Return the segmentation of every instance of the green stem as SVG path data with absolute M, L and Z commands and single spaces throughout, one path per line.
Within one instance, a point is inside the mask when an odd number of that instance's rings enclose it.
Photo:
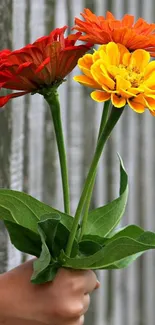
M 91 185 L 86 198 L 85 203 L 83 215 L 82 219 L 81 228 L 79 239 L 79 242 L 82 239 L 83 235 L 85 232 L 87 221 L 88 214 L 93 190 L 96 177 L 96 171 L 93 178 Z M 108 119 L 109 113 L 111 106 L 111 102 L 110 100 L 106 102 L 105 103 L 103 109 L 100 125 L 99 130 L 98 138 L 97 142 L 99 139 L 99 138 L 105 127 Z
M 109 118 L 105 128 L 101 133 L 100 137 L 98 141 L 95 153 L 88 173 L 84 186 L 79 202 L 75 215 L 73 224 L 67 245 L 66 252 L 67 255 L 70 256 L 72 249 L 72 247 L 77 230 L 79 222 L 80 217 L 83 209 L 84 204 L 92 183 L 100 157 L 104 146 L 111 133 L 111 132 L 119 119 L 122 113 L 124 108 L 117 108 L 113 107 Z
M 103 108 L 101 120 L 99 130 L 98 139 L 99 141 L 99 138 L 105 127 L 108 120 L 110 108 L 112 107 L 111 100 L 107 100 L 109 101 L 106 101 Z
M 70 207 L 69 190 L 68 171 L 67 166 L 67 162 L 65 149 L 63 132 L 61 118 L 60 106 L 58 94 L 56 89 L 54 89 L 48 93 L 45 93 L 44 96 L 50 107 L 51 113 L 52 115 L 55 132 L 57 143 L 58 150 L 60 163 L 62 180 L 63 193 L 64 203 L 64 209 L 65 213 L 70 214 Z

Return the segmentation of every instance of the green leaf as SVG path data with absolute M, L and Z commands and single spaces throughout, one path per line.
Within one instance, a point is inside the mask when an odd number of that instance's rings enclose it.
M 71 230 L 72 225 L 73 221 L 73 217 L 70 216 L 66 214 L 56 210 L 49 206 L 41 202 L 36 199 L 25 193 L 6 189 L 0 189 L 0 219 L 12 221 L 37 233 L 38 232 L 38 228 L 37 223 L 41 218 L 43 215 L 53 213 L 58 213 L 61 217 L 61 223 L 65 225 L 68 229 L 69 230 Z
M 77 269 L 101 269 L 116 268 L 115 266 L 117 262 L 123 259 L 133 255 L 138 254 L 147 250 L 155 248 L 155 233 L 146 232 L 137 240 L 127 237 L 123 237 L 115 239 L 97 252 L 91 256 L 85 257 L 70 258 L 66 256 L 64 252 L 61 253 L 61 257 L 62 261 L 64 267 L 69 267 Z
M 116 199 L 108 204 L 104 206 L 91 211 L 90 212 L 88 216 L 87 226 L 86 228 L 85 235 L 93 235 L 101 237 L 106 237 L 117 225 L 120 221 L 124 213 L 127 201 L 128 193 L 128 177 L 123 165 L 121 158 L 120 159 L 120 196 Z
M 57 229 L 61 219 L 60 215 L 57 213 L 52 213 L 50 214 L 46 214 L 41 217 L 41 220 L 38 224 L 42 230 L 45 235 L 45 241 L 50 252 L 52 256 L 55 256 L 54 251 L 54 246 L 55 238 L 57 231 Z
M 93 241 L 87 240 L 81 240 L 83 241 L 79 242 L 79 250 L 82 255 L 87 256 L 88 256 L 95 253 L 101 249 L 103 247 L 97 243 Z
M 123 237 L 129 237 L 135 239 L 139 238 L 144 232 L 144 231 L 141 227 L 134 225 L 131 225 L 124 227 L 120 229 L 115 230 L 114 234 L 112 235 L 114 236 L 110 235 L 110 239 L 108 236 L 107 239 L 107 243 L 108 243 L 118 238 Z
M 39 235 L 32 231 L 24 227 L 7 220 L 4 221 L 4 222 L 6 226 L 9 233 L 10 238 L 13 245 L 19 250 L 28 254 L 30 254 L 37 257 L 40 255 L 41 249 L 41 240 Z
M 49 266 L 47 266 L 45 270 L 37 275 L 37 277 L 33 276 L 31 278 L 31 282 L 34 284 L 41 284 L 52 281 L 55 277 L 57 273 L 58 269 L 58 267 L 54 262 L 53 266 L 51 263 Z
M 122 260 L 119 261 L 114 264 L 113 264 L 108 268 L 111 269 L 109 268 L 114 269 L 120 269 L 125 268 L 127 267 L 139 257 L 144 253 L 143 250 L 142 252 L 132 255 L 122 259 Z
M 16 197 L 9 195 L 8 196 L 8 190 L 6 190 L 6 192 L 7 194 L 4 194 L 0 193 L 0 212 L 2 212 L 1 214 L 0 215 L 1 219 L 5 220 L 9 220 L 29 229 L 37 233 L 37 223 L 38 219 L 37 217 L 28 206 L 24 204 Z M 5 213 L 2 213 L 4 212 L 5 210 Z M 1 193 L 1 189 L 0 191 Z
M 46 236 L 43 231 L 41 227 L 38 224 L 38 231 L 40 235 L 42 243 L 42 250 L 39 258 L 35 260 L 34 259 L 33 266 L 34 271 L 31 278 L 31 282 L 34 283 L 38 284 L 40 283 L 44 283 L 52 280 L 55 275 L 55 274 L 57 267 L 57 262 L 52 259 L 50 252 L 46 244 Z M 52 271 L 53 269 L 53 273 Z
M 59 256 L 62 249 L 65 250 L 65 249 L 67 245 L 69 235 L 69 231 L 63 224 L 59 223 L 56 234 L 54 242 L 54 251 L 56 256 Z M 75 238 L 72 249 L 71 256 L 71 257 L 75 257 L 78 253 L 78 244 L 76 238 Z
M 88 241 L 92 241 L 96 243 L 102 247 L 103 245 L 104 247 L 106 243 L 109 239 L 109 238 L 97 236 L 98 235 L 92 235 L 88 234 L 90 235 L 84 235 L 82 238 L 83 241 L 87 240 Z

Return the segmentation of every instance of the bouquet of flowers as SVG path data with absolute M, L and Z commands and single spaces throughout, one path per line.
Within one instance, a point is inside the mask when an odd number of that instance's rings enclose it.
M 155 24 L 149 24 L 140 18 L 134 24 L 134 16 L 126 15 L 119 21 L 108 11 L 106 17 L 94 15 L 88 8 L 82 13 L 83 21 L 75 17 L 75 25 L 72 29 L 78 31 L 65 37 L 66 26 L 54 30 L 49 35 L 37 39 L 33 44 L 29 44 L 21 49 L 12 51 L 5 49 L 0 52 L 0 82 L 1 88 L 12 90 L 6 95 L 0 97 L 0 107 L 4 106 L 9 100 L 30 93 L 34 95 L 38 93 L 43 96 L 49 106 L 54 127 L 60 163 L 64 204 L 64 211 L 59 211 L 39 201 L 25 193 L 6 189 L 0 189 L 0 218 L 3 219 L 9 233 L 11 241 L 17 249 L 37 257 L 34 261 L 34 271 L 31 279 L 32 283 L 44 283 L 52 280 L 60 267 L 78 269 L 117 269 L 127 267 L 130 263 L 147 250 L 155 248 L 155 233 L 143 229 L 136 225 L 128 225 L 121 229 L 117 227 L 124 213 L 128 195 L 128 177 L 120 156 L 120 193 L 116 199 L 104 206 L 90 211 L 90 203 L 99 161 L 105 145 L 117 122 L 125 112 L 128 106 L 137 113 L 142 113 L 147 109 L 155 117 L 155 61 L 151 61 L 151 57 L 155 56 Z M 103 102 L 103 111 L 98 133 L 98 137 L 94 154 L 83 188 L 74 217 L 70 215 L 70 199 L 67 162 L 65 146 L 64 142 L 58 91 L 59 86 L 65 82 L 65 78 L 74 68 L 77 64 L 81 71 L 80 75 L 74 77 L 75 81 L 86 87 L 92 88 L 91 99 L 97 102 Z M 96 44 L 100 46 L 96 49 L 91 49 Z M 80 45 L 75 44 L 80 40 Z M 18 92 L 10 92 L 15 89 Z

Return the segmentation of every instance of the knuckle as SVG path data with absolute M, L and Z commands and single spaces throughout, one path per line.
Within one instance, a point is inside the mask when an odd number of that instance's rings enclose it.
M 83 314 L 84 308 L 82 303 L 77 303 L 69 302 L 71 303 L 67 302 L 69 303 L 65 304 L 60 308 L 56 310 L 55 311 L 56 316 L 55 314 L 55 316 L 62 318 L 69 319 L 67 318 L 72 319 L 76 319 L 81 318 L 79 317 Z
M 69 309 L 68 314 L 69 312 L 70 317 L 73 317 L 78 318 L 82 315 L 83 311 L 84 307 L 83 309 L 83 304 L 81 303 L 76 303 L 74 306 L 70 306 Z
M 77 293 L 81 291 L 82 291 L 82 290 L 84 287 L 84 281 L 81 279 L 72 278 L 71 280 L 70 287 L 72 292 Z

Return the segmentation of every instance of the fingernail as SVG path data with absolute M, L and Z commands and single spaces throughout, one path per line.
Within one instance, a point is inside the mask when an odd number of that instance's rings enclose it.
M 98 289 L 100 286 L 100 282 L 97 280 L 95 289 Z

